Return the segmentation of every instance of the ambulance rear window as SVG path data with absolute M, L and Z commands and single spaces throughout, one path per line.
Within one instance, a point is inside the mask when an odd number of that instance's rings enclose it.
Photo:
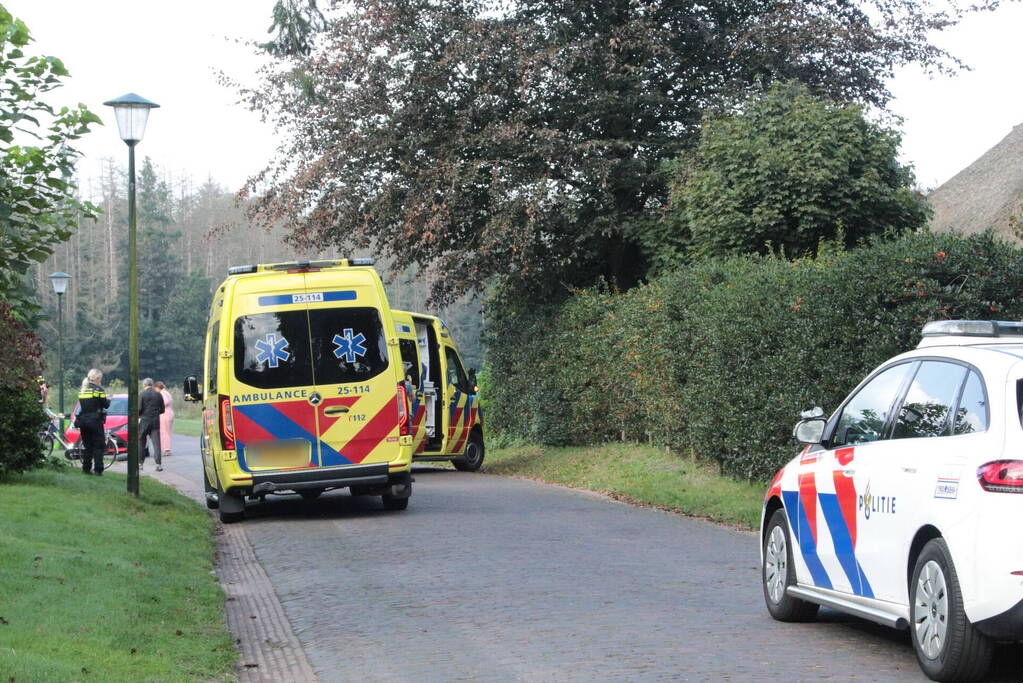
M 313 371 L 316 384 L 334 384 L 365 381 L 383 372 L 389 365 L 388 350 L 379 313 L 375 308 L 348 307 L 315 309 L 308 311 L 312 341 L 314 366 Z
M 365 381 L 383 372 L 389 366 L 387 345 L 378 311 L 373 308 L 352 307 L 268 312 L 239 317 L 235 324 L 235 374 L 240 381 L 257 388 L 268 389 Z
M 312 365 L 310 361 L 309 332 L 307 316 L 305 310 L 293 310 L 262 313 L 239 317 L 235 324 L 235 375 L 242 382 L 256 388 L 270 389 L 312 385 Z

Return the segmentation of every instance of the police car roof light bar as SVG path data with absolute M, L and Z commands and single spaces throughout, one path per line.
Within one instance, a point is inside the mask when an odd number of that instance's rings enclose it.
M 923 326 L 922 337 L 951 336 L 980 337 L 1010 337 L 1023 336 L 1023 323 L 1006 321 L 954 320 L 930 321 Z
M 359 257 L 357 258 L 351 258 L 347 259 L 349 266 L 373 266 L 375 263 L 375 259 L 371 257 Z
M 233 266 L 228 268 L 228 274 L 231 275 L 243 274 L 256 272 L 258 266 L 254 264 L 238 266 Z

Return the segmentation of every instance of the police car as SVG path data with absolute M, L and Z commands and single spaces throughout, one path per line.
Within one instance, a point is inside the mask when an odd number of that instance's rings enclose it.
M 1023 323 L 949 320 L 927 323 L 917 349 L 890 359 L 868 376 L 828 419 L 817 408 L 796 425 L 794 435 L 806 448 L 775 475 L 765 499 L 761 528 L 763 589 L 769 614 L 780 621 L 809 621 L 822 605 L 895 628 L 909 629 L 920 666 L 931 679 L 942 681 L 978 680 L 986 674 L 995 641 L 1023 641 L 1023 535 L 1018 526 L 1023 516 Z

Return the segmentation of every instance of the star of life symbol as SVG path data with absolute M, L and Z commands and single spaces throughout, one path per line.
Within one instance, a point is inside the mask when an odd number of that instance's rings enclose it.
M 261 363 L 266 362 L 270 368 L 278 368 L 280 360 L 287 361 L 290 357 L 290 353 L 286 350 L 290 343 L 282 337 L 279 340 L 276 333 L 268 333 L 265 339 L 260 339 L 255 342 L 255 348 L 259 351 L 256 360 Z
M 367 349 L 364 345 L 366 338 L 361 332 L 353 336 L 353 331 L 350 327 L 343 330 L 343 335 L 339 334 L 334 335 L 332 342 L 338 346 L 334 351 L 335 358 L 344 360 L 349 363 L 354 363 L 357 357 L 362 357 L 366 355 Z

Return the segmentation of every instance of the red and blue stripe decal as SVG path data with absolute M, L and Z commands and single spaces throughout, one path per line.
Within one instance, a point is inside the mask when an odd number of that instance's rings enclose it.
M 359 461 L 349 459 L 318 438 L 315 433 L 315 409 L 303 401 L 270 404 L 264 403 L 233 406 L 236 439 L 239 462 L 243 469 L 247 469 L 244 457 L 245 444 L 254 442 L 278 439 L 293 439 L 309 441 L 314 459 L 318 447 L 320 466 L 334 466 L 352 464 Z M 318 464 L 314 461 L 309 466 L 314 467 Z
M 782 498 L 804 560 L 810 572 L 814 585 L 831 590 L 833 585 L 818 555 L 817 504 L 830 532 L 836 556 L 848 580 L 854 594 L 866 597 L 875 596 L 855 553 L 857 533 L 856 494 L 853 480 L 837 469 L 833 474 L 836 493 L 818 493 L 814 472 L 801 472 L 798 477 L 799 491 L 782 491 Z M 851 452 L 837 456 L 840 463 L 846 456 L 851 461 Z

